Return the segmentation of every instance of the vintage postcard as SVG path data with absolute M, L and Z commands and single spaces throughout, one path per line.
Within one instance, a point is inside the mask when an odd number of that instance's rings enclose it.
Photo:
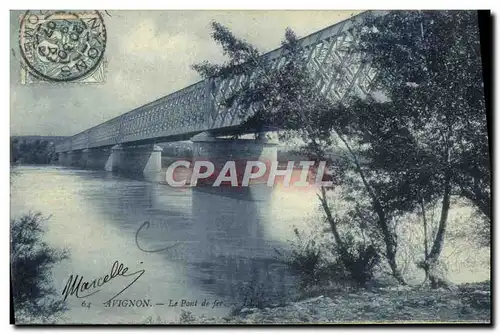
M 15 325 L 34 324 L 408 324 L 491 323 L 491 163 L 488 126 L 490 119 L 490 14 L 486 11 L 387 11 L 144 10 L 11 10 L 10 15 L 10 282 Z

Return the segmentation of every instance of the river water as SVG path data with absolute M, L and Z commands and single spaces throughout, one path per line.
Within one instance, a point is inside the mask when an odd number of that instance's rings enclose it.
M 45 239 L 50 246 L 70 250 L 70 257 L 53 268 L 53 281 L 57 292 L 61 294 L 71 275 L 81 275 L 86 282 L 109 274 L 115 260 L 129 268 L 128 273 L 145 271 L 134 283 L 115 299 L 141 300 L 144 307 L 103 304 L 130 283 L 139 274 L 128 277 L 119 276 L 99 288 L 99 293 L 80 299 L 70 295 L 67 299 L 69 308 L 64 321 L 72 323 L 122 323 L 141 322 L 151 317 L 155 322 L 158 316 L 164 321 L 178 321 L 182 308 L 196 315 L 225 316 L 232 306 L 244 303 L 251 305 L 263 298 L 279 303 L 294 285 L 294 277 L 277 258 L 277 252 L 286 248 L 293 236 L 294 227 L 304 223 L 308 213 L 313 213 L 318 208 L 314 190 L 303 188 L 295 192 L 291 188 L 285 189 L 254 186 L 247 188 L 219 190 L 215 193 L 187 188 L 181 189 L 139 179 L 126 178 L 106 172 L 82 170 L 54 166 L 22 166 L 17 168 L 11 183 L 11 217 L 15 218 L 28 212 L 39 212 L 50 217 L 45 224 L 47 228 Z M 165 251 L 150 252 L 170 246 L 175 246 Z M 138 230 L 147 220 L 149 224 Z
M 186 188 L 175 188 L 154 182 L 115 175 L 109 172 L 82 170 L 56 166 L 19 166 L 11 179 L 11 217 L 16 218 L 29 212 L 39 212 L 50 217 L 46 222 L 45 240 L 52 247 L 69 250 L 71 256 L 53 267 L 53 283 L 60 298 L 71 274 L 83 276 L 85 281 L 91 281 L 110 273 L 115 262 L 128 268 L 128 276 L 118 276 L 100 287 L 98 292 L 86 298 L 69 295 L 67 299 L 69 309 L 61 321 L 71 323 L 140 323 L 147 320 L 167 322 L 178 322 L 182 310 L 189 311 L 198 316 L 225 316 L 234 305 L 255 305 L 261 301 L 278 304 L 297 287 L 296 280 L 279 259 L 278 252 L 286 251 L 294 237 L 294 228 L 304 231 L 311 230 L 311 222 L 319 222 L 318 202 L 315 189 L 307 187 L 263 187 L 256 185 L 249 188 L 217 188 L 211 192 Z M 449 279 L 457 283 L 489 280 L 489 248 L 475 248 L 464 228 L 475 217 L 470 215 L 470 209 L 457 208 L 450 216 L 448 236 L 442 256 L 446 263 Z M 418 235 L 416 228 L 401 236 L 400 266 L 413 265 L 418 259 L 418 242 L 414 242 Z M 103 304 L 125 288 L 115 299 L 115 305 Z M 417 281 L 422 273 L 414 268 Z M 410 222 L 409 226 L 418 227 L 419 223 Z M 404 258 L 409 253 L 417 256 Z M 155 252 L 166 247 L 170 249 Z M 414 241 L 413 245 L 404 241 Z M 135 282 L 126 288 L 136 278 Z

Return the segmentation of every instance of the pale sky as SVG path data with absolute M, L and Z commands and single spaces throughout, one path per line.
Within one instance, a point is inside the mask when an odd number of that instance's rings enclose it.
M 106 81 L 101 84 L 81 84 L 77 83 L 22 85 L 20 81 L 20 53 L 18 44 L 19 18 L 23 12 L 11 11 L 10 34 L 11 38 L 10 67 L 10 123 L 11 135 L 72 135 L 201 80 L 197 73 L 189 67 L 193 64 L 206 60 L 214 62 L 224 60 L 219 47 L 210 37 L 209 23 L 214 20 L 228 26 L 237 36 L 245 39 L 254 45 L 263 53 L 278 47 L 283 38 L 286 27 L 290 27 L 301 37 L 348 18 L 360 11 L 130 11 L 108 11 L 110 16 L 103 13 L 107 34 L 107 43 L 105 52 L 106 66 Z

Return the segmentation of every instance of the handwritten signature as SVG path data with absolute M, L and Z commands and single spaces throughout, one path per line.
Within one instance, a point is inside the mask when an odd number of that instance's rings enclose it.
M 154 253 L 163 251 L 168 250 L 180 244 L 180 242 L 177 243 L 173 245 L 162 248 L 151 250 L 145 249 L 139 245 L 139 236 L 140 232 L 144 229 L 149 229 L 150 225 L 150 221 L 145 221 L 139 228 L 136 233 L 135 238 L 136 245 L 138 248 L 140 250 L 147 253 Z
M 142 269 L 132 273 L 128 273 L 129 268 L 119 261 L 115 261 L 112 266 L 110 273 L 90 281 L 86 281 L 83 276 L 71 274 L 62 292 L 65 301 L 70 296 L 75 296 L 78 298 L 86 298 L 99 292 L 98 287 L 101 287 L 115 278 L 119 276 L 126 277 L 134 277 L 134 279 L 124 288 L 107 301 L 104 303 L 107 303 L 111 301 L 121 294 L 131 286 L 146 272 Z
M 110 273 L 89 281 L 85 280 L 83 276 L 79 275 L 70 275 L 62 292 L 65 301 L 70 296 L 74 296 L 78 298 L 85 298 L 95 294 L 100 291 L 99 287 L 101 287 L 115 278 L 119 276 L 126 277 L 133 277 L 133 280 L 124 288 L 107 301 L 104 304 L 108 303 L 121 294 L 131 286 L 146 272 L 142 269 L 132 273 L 128 273 L 129 268 L 119 261 L 115 261 L 112 266 Z M 139 243 L 139 235 L 141 231 L 149 229 L 150 225 L 150 221 L 145 221 L 139 228 L 136 233 L 135 238 L 136 245 L 141 252 L 152 253 L 164 251 L 172 248 L 181 243 L 178 243 L 173 245 L 158 249 L 151 250 L 141 247 Z

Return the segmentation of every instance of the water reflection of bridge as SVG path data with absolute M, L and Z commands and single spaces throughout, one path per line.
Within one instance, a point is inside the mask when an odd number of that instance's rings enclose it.
M 270 200 L 273 189 L 262 185 L 255 185 L 250 187 L 238 188 L 208 188 L 209 190 L 194 190 L 192 197 L 192 208 L 193 218 L 199 228 L 199 232 L 204 238 L 200 239 L 199 250 L 203 252 L 199 257 L 204 259 L 201 271 L 212 281 L 206 285 L 216 293 L 230 299 L 234 302 L 245 303 L 249 306 L 255 306 L 259 303 L 274 303 L 279 304 L 285 297 L 288 290 L 292 289 L 292 277 L 274 250 L 280 244 L 268 239 L 264 232 L 263 224 L 274 224 L 269 220 Z
M 253 295 L 253 302 L 258 302 L 259 298 L 278 303 L 293 287 L 294 278 L 292 273 L 287 269 L 274 249 L 282 250 L 286 245 L 269 232 L 269 224 L 276 224 L 269 218 L 274 188 L 255 185 L 243 188 L 219 188 L 196 190 L 192 188 L 178 189 L 155 183 L 129 179 L 107 173 L 101 173 L 107 177 L 105 193 L 95 198 L 96 203 L 88 203 L 93 207 L 97 207 L 107 223 L 118 224 L 115 228 L 125 239 L 134 240 L 136 231 L 141 223 L 148 220 L 152 225 L 140 233 L 139 243 L 144 249 L 153 250 L 178 243 L 180 244 L 171 250 L 152 254 L 137 254 L 146 261 L 151 257 L 161 258 L 167 271 L 172 272 L 162 284 L 165 289 L 188 290 L 194 287 L 229 303 L 250 303 L 249 298 Z M 149 275 L 156 276 L 154 269 L 148 269 Z M 177 296 L 183 292 L 175 292 Z
M 151 182 L 129 181 L 124 182 L 133 182 L 122 189 L 117 189 L 115 194 L 124 193 L 115 197 L 114 203 L 105 202 L 112 207 L 103 208 L 103 214 L 112 214 L 110 221 L 123 221 L 128 223 L 119 227 L 123 234 L 133 238 L 140 222 L 146 220 L 150 221 L 151 227 L 141 232 L 140 239 L 141 246 L 148 250 L 160 249 L 168 245 L 179 243 L 174 249 L 156 254 L 168 262 L 173 262 L 175 268 L 179 268 L 186 281 L 179 284 L 187 289 L 194 285 L 228 302 L 237 303 L 250 302 L 249 298 L 253 298 L 256 303 L 259 298 L 279 303 L 285 294 L 292 289 L 294 277 L 284 265 L 273 248 L 281 249 L 285 246 L 266 232 L 266 224 L 274 224 L 269 215 L 271 199 L 274 189 L 270 187 L 256 185 L 240 188 L 177 189 Z

